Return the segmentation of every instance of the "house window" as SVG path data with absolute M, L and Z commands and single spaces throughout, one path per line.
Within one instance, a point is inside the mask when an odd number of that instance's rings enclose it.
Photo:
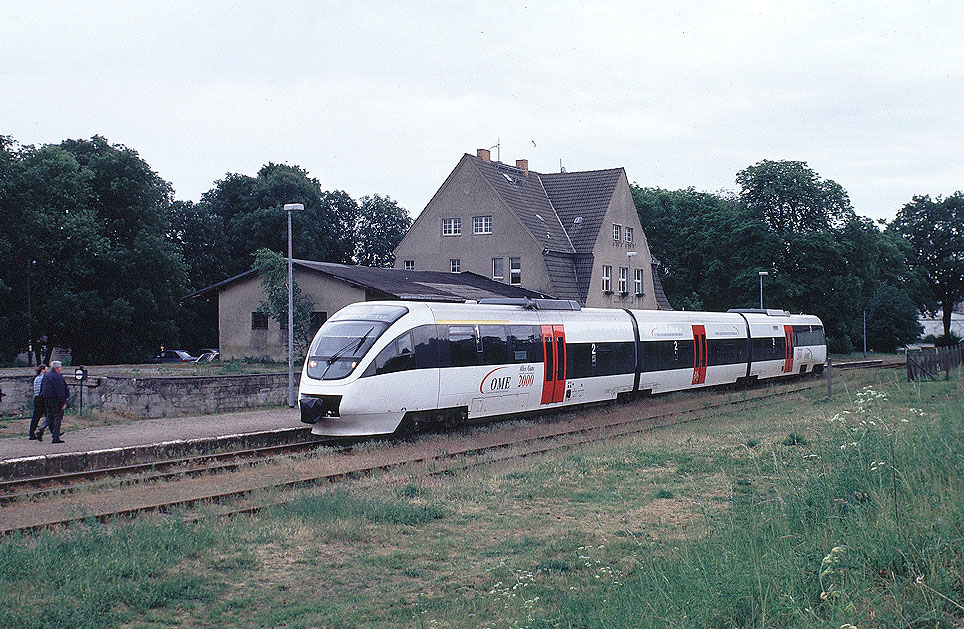
M 509 258 L 510 266 L 510 284 L 515 285 L 521 285 L 521 258 Z
M 612 290 L 611 284 L 612 268 L 610 265 L 602 265 L 602 290 L 605 292 L 611 292 Z
M 459 273 L 461 270 L 461 263 L 460 259 L 450 259 L 450 269 L 452 273 Z
M 267 314 L 256 311 L 251 313 L 251 330 L 268 330 L 268 318 Z
M 616 243 L 622 239 L 622 235 L 621 226 L 617 224 L 613 224 L 613 238 Z
M 461 218 L 442 218 L 442 236 L 461 236 Z
M 625 294 L 628 292 L 628 267 L 619 267 L 619 275 L 618 284 L 619 292 Z
M 504 280 L 504 258 L 492 258 L 492 279 L 502 281 Z
M 473 230 L 474 234 L 492 234 L 492 216 L 477 216 L 473 218 Z
M 634 275 L 633 281 L 634 285 L 634 294 L 640 297 L 643 293 L 643 269 L 634 269 L 633 273 Z
M 323 311 L 313 311 L 310 316 L 310 334 L 313 336 L 327 320 L 327 312 Z
M 404 263 L 404 270 L 411 271 L 411 270 L 415 270 L 415 261 L 413 260 L 405 260 Z
M 628 244 L 633 242 L 633 228 L 627 226 L 625 229 L 625 240 Z

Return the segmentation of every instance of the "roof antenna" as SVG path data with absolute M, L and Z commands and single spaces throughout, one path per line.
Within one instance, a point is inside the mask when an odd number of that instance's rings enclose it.
M 560 173 L 566 173 L 566 170 L 562 163 L 562 161 L 561 157 L 559 161 L 560 165 Z
M 497 162 L 501 162 L 500 148 L 500 138 L 497 138 L 497 144 L 491 147 L 489 147 L 489 150 L 496 149 L 497 156 L 496 160 Z

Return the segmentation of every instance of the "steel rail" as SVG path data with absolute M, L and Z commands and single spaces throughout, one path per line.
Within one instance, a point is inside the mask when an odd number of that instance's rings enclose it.
M 669 411 L 647 416 L 569 429 L 563 428 L 520 439 L 507 439 L 481 446 L 448 451 L 442 454 L 418 457 L 376 464 L 359 466 L 346 470 L 321 474 L 307 474 L 286 481 L 259 484 L 225 492 L 215 491 L 182 499 L 154 502 L 116 510 L 106 510 L 81 517 L 75 516 L 41 522 L 35 524 L 0 530 L 0 535 L 6 535 L 16 532 L 30 532 L 80 521 L 102 521 L 149 512 L 165 512 L 175 508 L 188 508 L 205 503 L 215 503 L 243 497 L 259 491 L 286 489 L 341 481 L 382 471 L 388 471 L 407 466 L 426 464 L 470 456 L 478 456 L 485 453 L 575 435 L 587 434 L 625 426 L 637 425 L 637 429 L 631 429 L 611 435 L 598 435 L 595 440 L 606 439 L 665 426 L 692 421 L 697 418 L 688 418 L 680 422 L 669 421 L 655 425 L 638 426 L 647 422 L 669 419 L 682 415 L 694 414 L 717 408 L 722 409 L 738 405 L 749 405 L 756 402 L 818 388 L 820 382 L 739 400 L 727 400 L 686 409 Z M 440 473 L 452 473 L 443 469 Z

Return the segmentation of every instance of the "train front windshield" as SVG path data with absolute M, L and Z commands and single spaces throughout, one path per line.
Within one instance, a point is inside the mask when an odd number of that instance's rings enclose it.
M 374 306 L 364 307 L 360 304 L 356 307 L 348 307 L 339 312 L 323 325 L 309 350 L 307 360 L 307 373 L 309 377 L 318 380 L 335 380 L 344 378 L 351 374 L 382 333 L 396 320 L 409 311 L 402 307 Z

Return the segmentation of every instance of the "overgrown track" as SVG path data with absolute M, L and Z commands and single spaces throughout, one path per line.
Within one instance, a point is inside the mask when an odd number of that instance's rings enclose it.
M 720 414 L 733 407 L 748 406 L 775 398 L 821 387 L 821 380 L 813 380 L 804 385 L 789 387 L 744 399 L 695 404 L 691 407 L 615 421 L 606 420 L 577 427 L 547 426 L 539 435 L 518 439 L 489 439 L 487 443 L 448 450 L 442 453 L 425 456 L 389 456 L 387 460 L 346 466 L 336 471 L 322 472 L 311 471 L 295 474 L 282 480 L 252 482 L 226 490 L 212 483 L 198 488 L 189 495 L 164 496 L 164 491 L 155 492 L 153 498 L 139 498 L 121 506 L 121 499 L 109 507 L 86 511 L 83 516 L 76 516 L 77 507 L 55 515 L 49 513 L 33 522 L 9 525 L 0 518 L 0 534 L 37 530 L 74 522 L 94 519 L 99 521 L 146 512 L 160 512 L 207 503 L 215 503 L 244 497 L 256 492 L 302 487 L 314 484 L 335 482 L 383 471 L 390 471 L 408 467 L 422 468 L 416 473 L 431 474 L 451 474 L 469 467 L 533 455 L 592 442 L 646 431 Z M 255 511 L 282 500 L 228 511 L 227 514 Z M 153 478 L 171 478 L 186 472 L 173 471 L 155 474 Z M 188 471 L 193 474 L 205 474 L 215 470 L 201 466 Z M 218 470 L 243 464 L 238 461 L 217 464 Z M 170 466 L 185 465 L 185 460 L 171 460 Z M 484 456 L 501 451 L 505 454 L 496 458 Z M 251 457 L 257 457 L 265 449 L 254 449 Z M 291 444 L 283 448 L 299 447 L 303 444 Z M 260 458 L 279 456 L 276 452 Z M 203 460 L 218 455 L 204 455 Z M 398 450 L 391 450 L 390 455 L 396 455 Z M 20 494 L 27 498 L 33 494 Z M 105 469 L 99 473 L 111 473 Z M 228 453 L 237 457 L 238 453 Z
M 331 440 L 314 440 L 239 450 L 182 457 L 68 473 L 0 481 L 0 506 L 16 501 L 38 499 L 62 492 L 79 484 L 105 479 L 121 479 L 134 476 L 140 482 L 164 480 L 236 470 L 243 466 L 285 455 L 302 453 L 324 446 L 332 446 Z M 351 450 L 351 445 L 341 445 L 335 448 L 335 452 L 346 452 Z

